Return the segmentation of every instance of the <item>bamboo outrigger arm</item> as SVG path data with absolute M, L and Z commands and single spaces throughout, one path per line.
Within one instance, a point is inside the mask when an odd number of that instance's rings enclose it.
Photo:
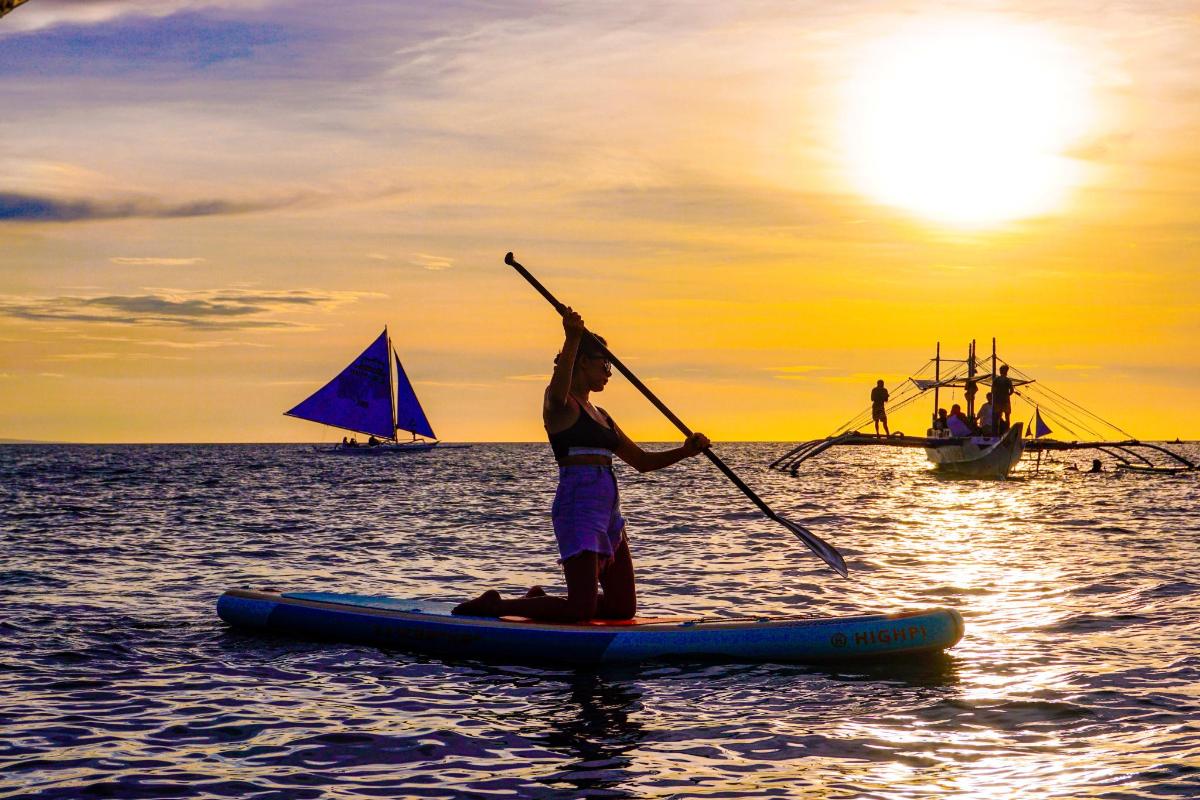
M 1138 449 L 1150 450 L 1160 453 L 1181 464 L 1185 470 L 1197 470 L 1197 464 L 1171 449 L 1155 444 L 1134 439 L 1119 441 L 1081 442 L 1077 441 L 1067 442 L 1051 439 L 1041 439 L 1027 441 L 1025 448 L 1028 452 L 1051 451 L 1070 451 L 1092 449 L 1099 450 L 1128 465 L 1130 461 L 1113 450 L 1119 450 L 1130 454 L 1151 468 L 1165 471 L 1176 469 L 1171 467 L 1162 467 L 1156 464 Z

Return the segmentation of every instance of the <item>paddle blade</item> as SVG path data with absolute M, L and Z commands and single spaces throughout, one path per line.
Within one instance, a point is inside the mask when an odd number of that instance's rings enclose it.
M 777 516 L 773 518 L 793 533 L 833 569 L 843 577 L 848 578 L 848 570 L 845 560 L 838 550 L 810 531 L 798 524 Z

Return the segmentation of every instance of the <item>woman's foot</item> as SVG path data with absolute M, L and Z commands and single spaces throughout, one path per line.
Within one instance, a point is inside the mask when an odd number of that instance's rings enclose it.
M 487 590 L 477 598 L 457 605 L 452 610 L 453 615 L 488 617 L 498 617 L 500 613 L 501 595 L 497 590 Z
M 535 585 L 528 590 L 524 596 L 527 599 L 547 596 L 545 590 L 539 585 Z

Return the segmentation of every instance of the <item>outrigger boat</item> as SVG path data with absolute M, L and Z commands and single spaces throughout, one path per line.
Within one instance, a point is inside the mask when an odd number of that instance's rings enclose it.
M 1038 466 L 1043 452 L 1093 450 L 1113 458 L 1118 469 L 1139 472 L 1172 473 L 1195 470 L 1197 464 L 1162 445 L 1141 441 L 1032 379 L 997 357 L 994 338 L 991 359 L 978 360 L 973 341 L 966 360 L 944 359 L 938 342 L 934 358 L 893 392 L 889 410 L 894 412 L 932 391 L 933 401 L 932 423 L 923 436 L 907 436 L 900 432 L 884 437 L 856 430 L 871 420 L 869 407 L 828 437 L 798 444 L 771 463 L 770 468 L 797 474 L 802 464 L 832 448 L 843 446 L 876 446 L 924 449 L 927 459 L 940 472 L 965 477 L 1006 479 L 1025 453 L 1038 453 Z M 970 387 L 991 386 L 1001 366 L 1007 365 L 1013 375 L 1010 379 L 1016 394 L 1032 406 L 1033 418 L 1027 426 L 1016 421 L 1006 430 L 985 429 L 969 436 L 956 436 L 937 425 L 942 390 L 962 390 L 967 417 L 975 419 L 975 392 L 969 391 Z M 1043 416 L 1072 434 L 1077 427 L 1097 439 L 1064 441 L 1047 437 L 1052 431 Z M 1105 427 L 1120 434 L 1123 439 L 1106 439 L 1096 428 Z
M 376 444 L 340 444 L 319 449 L 325 452 L 353 455 L 428 452 L 439 444 L 394 348 L 386 327 L 379 337 L 331 381 L 284 414 L 375 438 Z M 411 440 L 401 441 L 397 432 L 411 433 Z

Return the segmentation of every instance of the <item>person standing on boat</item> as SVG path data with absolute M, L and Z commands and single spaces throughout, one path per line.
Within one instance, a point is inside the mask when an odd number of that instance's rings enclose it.
M 535 585 L 522 598 L 503 599 L 497 590 L 488 590 L 477 598 L 454 607 L 453 614 L 492 617 L 515 615 L 551 622 L 569 623 L 594 619 L 630 619 L 636 614 L 637 604 L 633 566 L 612 463 L 613 454 L 641 472 L 658 470 L 703 452 L 711 443 L 702 433 L 693 433 L 680 447 L 660 452 L 646 452 L 626 436 L 607 413 L 591 404 L 589 394 L 603 390 L 611 374 L 611 365 L 592 338 L 607 343 L 594 333 L 588 336 L 581 316 L 568 307 L 563 315 L 565 341 L 544 396 L 542 418 L 559 470 L 559 483 L 552 509 L 553 526 L 567 586 L 567 597 L 551 596 Z
M 992 386 L 993 404 L 996 414 L 1001 418 L 1006 430 L 1011 424 L 1011 397 L 1015 390 L 1012 379 L 1008 377 L 1009 367 L 1007 364 L 1000 366 L 999 373 L 993 380 Z
M 872 413 L 872 417 L 875 427 L 875 433 L 878 438 L 879 434 L 879 429 L 880 423 L 883 423 L 885 434 L 890 437 L 885 405 L 890 398 L 889 392 L 885 387 L 883 379 L 878 379 L 876 386 L 871 390 Z

